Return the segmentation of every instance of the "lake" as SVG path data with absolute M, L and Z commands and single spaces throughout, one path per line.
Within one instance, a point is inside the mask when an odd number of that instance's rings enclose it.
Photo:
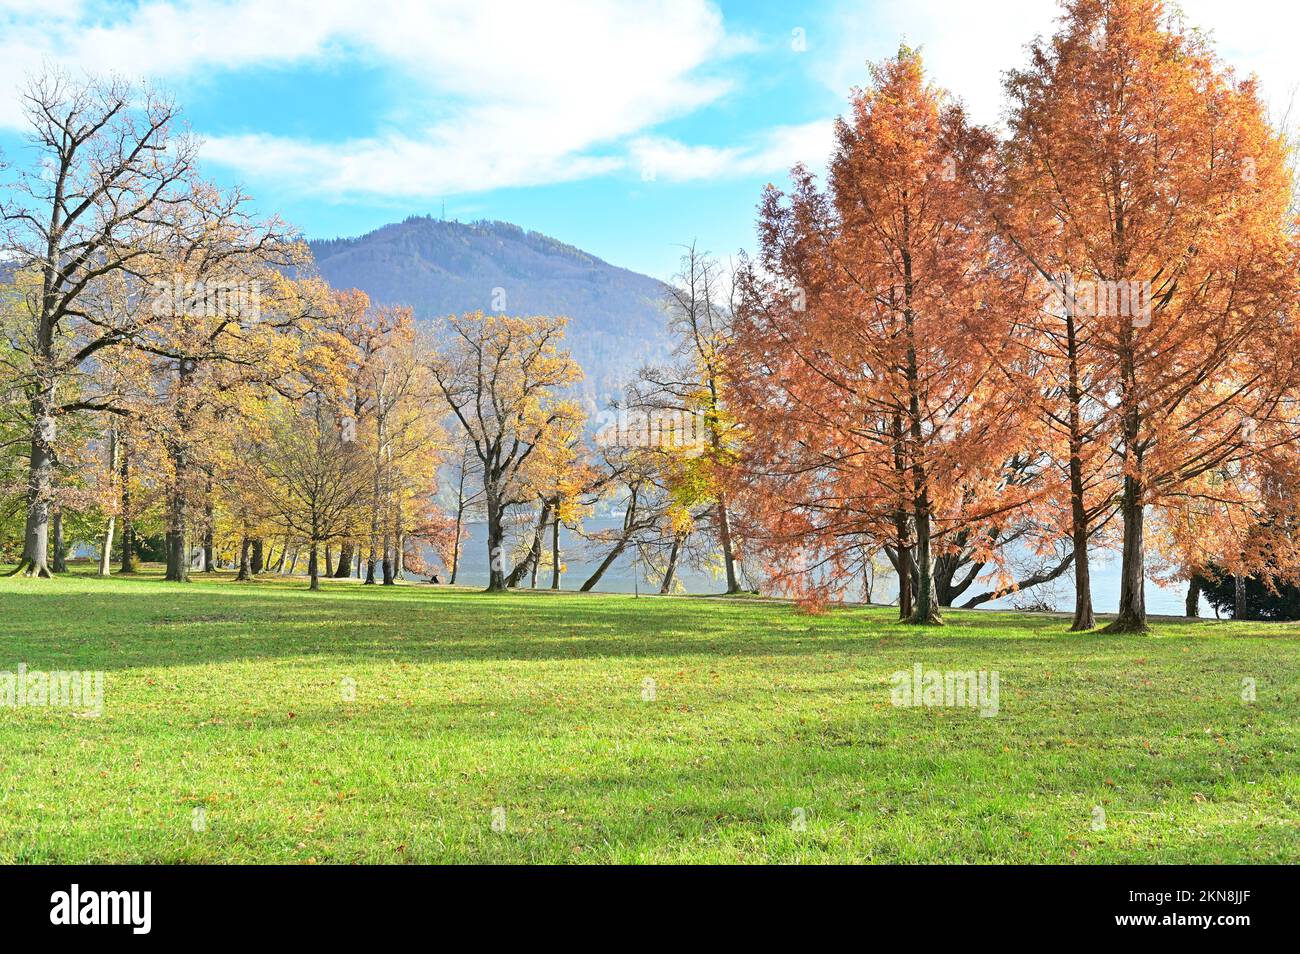
M 1094 610 L 1099 613 L 1115 612 L 1118 608 L 1120 559 L 1117 552 L 1098 550 L 1092 554 L 1091 569 Z M 572 531 L 566 528 L 561 531 L 562 559 L 568 568 L 562 581 L 563 589 L 576 589 L 590 576 L 606 551 L 593 548 Z M 485 523 L 468 524 L 469 539 L 463 542 L 458 584 L 485 586 L 488 578 Z M 647 579 L 630 553 L 625 553 L 604 575 L 595 590 L 602 592 L 658 592 L 659 578 Z M 1031 599 L 1048 601 L 1064 612 L 1073 610 L 1073 575 L 1068 573 L 1052 583 L 982 604 L 981 609 L 1012 609 L 1015 602 Z M 1149 579 L 1146 592 L 1147 612 L 1157 615 L 1184 615 L 1186 584 L 1166 588 Z M 681 566 L 677 577 L 687 592 L 693 594 L 721 593 L 725 588 L 724 580 L 706 573 Z M 873 588 L 873 601 L 887 603 L 897 598 L 897 579 L 892 572 L 877 575 Z M 585 522 L 588 531 L 608 530 L 621 526 L 621 517 L 597 517 Z M 545 567 L 539 575 L 539 586 L 549 587 L 551 571 Z M 1202 598 L 1201 615 L 1213 617 L 1213 611 Z M 966 598 L 982 591 L 977 584 L 967 591 Z M 431 566 L 438 564 L 429 552 L 424 556 Z M 447 575 L 439 570 L 440 577 L 445 581 Z

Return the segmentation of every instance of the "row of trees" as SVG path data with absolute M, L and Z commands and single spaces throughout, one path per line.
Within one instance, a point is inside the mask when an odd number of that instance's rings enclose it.
M 5 528 L 20 526 L 17 573 L 40 578 L 62 570 L 70 540 L 94 541 L 106 576 L 116 547 L 127 573 L 141 555 L 165 561 L 167 581 L 186 582 L 195 568 L 238 567 L 240 580 L 305 564 L 314 589 L 322 576 L 363 575 L 366 582 L 394 583 L 405 570 L 426 571 L 422 555 L 432 548 L 456 580 L 467 519 L 482 515 L 488 525 L 489 590 L 532 583 L 549 562 L 552 587 L 561 583 L 560 528 L 575 527 L 605 499 L 622 505 L 623 528 L 589 535 L 603 558 L 581 587 L 591 590 L 617 558 L 633 549 L 670 589 L 681 560 L 709 561 L 700 527 L 721 526 L 729 589 L 737 586 L 726 514 L 689 447 L 614 440 L 594 450 L 585 439 L 589 416 L 568 394 L 582 373 L 562 346 L 565 319 L 475 314 L 452 318 L 432 333 L 418 328 L 410 309 L 374 306 L 362 292 L 336 292 L 312 277 L 308 251 L 280 220 L 255 220 L 245 194 L 219 189 L 198 176 L 196 148 L 170 99 L 121 81 L 76 81 L 55 72 L 33 81 L 25 97 L 38 162 L 5 181 L 0 257 L 6 272 L 1 301 Z M 724 303 L 714 301 L 718 267 L 692 254 L 693 273 L 672 308 L 683 346 L 678 364 L 647 375 L 638 401 L 684 413 L 708 406 L 718 435 L 717 331 Z M 438 487 L 439 470 L 451 472 L 454 496 Z

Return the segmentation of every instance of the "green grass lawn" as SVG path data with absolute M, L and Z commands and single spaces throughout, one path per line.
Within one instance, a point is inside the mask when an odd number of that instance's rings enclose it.
M 104 712 L 98 719 L 64 708 L 0 707 L 0 862 L 1291 862 L 1300 858 L 1300 630 L 1287 624 L 1165 623 L 1148 636 L 1071 635 L 1066 620 L 1006 613 L 951 612 L 945 629 L 920 631 L 894 623 L 889 609 L 845 609 L 814 617 L 775 603 L 519 593 L 502 596 L 427 586 L 375 587 L 332 581 L 313 594 L 299 581 L 164 583 L 151 573 L 104 582 L 79 570 L 57 581 L 0 580 L 0 670 L 105 670 Z M 970 708 L 892 706 L 890 675 L 918 664 L 933 670 L 997 670 L 1000 712 L 989 719 Z M 1256 701 L 1242 701 L 1244 678 L 1255 679 Z M 504 831 L 493 830 L 496 808 L 504 809 Z

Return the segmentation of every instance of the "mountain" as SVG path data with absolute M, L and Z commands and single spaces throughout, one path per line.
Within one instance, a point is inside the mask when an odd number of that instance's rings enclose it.
M 467 224 L 414 216 L 359 237 L 309 242 L 320 273 L 333 287 L 363 289 L 376 303 L 411 305 L 420 320 L 475 310 L 500 310 L 513 315 L 564 315 L 571 319 L 566 332 L 566 344 L 585 372 L 585 380 L 578 390 L 593 411 L 617 397 L 641 364 L 664 361 L 670 349 L 662 303 L 664 285 L 653 278 L 615 266 L 559 240 L 503 222 L 487 221 Z

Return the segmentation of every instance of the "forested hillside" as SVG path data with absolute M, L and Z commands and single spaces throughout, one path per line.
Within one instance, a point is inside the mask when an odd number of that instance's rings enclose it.
M 359 237 L 310 242 L 321 274 L 334 288 L 360 288 L 380 304 L 410 304 L 421 320 L 473 310 L 500 311 L 518 315 L 543 314 L 569 316 L 568 344 L 586 374 L 580 390 L 596 407 L 619 394 L 641 364 L 662 358 L 668 351 L 660 281 L 612 265 L 588 253 L 544 235 L 501 222 L 460 223 L 425 217 L 412 217 Z

